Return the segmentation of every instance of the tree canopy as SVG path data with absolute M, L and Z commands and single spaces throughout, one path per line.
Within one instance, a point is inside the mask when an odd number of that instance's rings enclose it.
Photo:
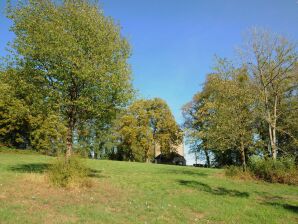
M 151 100 L 137 100 L 131 105 L 129 107 L 119 119 L 117 126 L 117 132 L 119 136 L 120 143 L 119 148 L 123 150 L 128 159 L 140 161 L 145 161 L 150 162 L 156 155 L 157 146 L 160 148 L 160 152 L 166 154 L 177 150 L 174 148 L 181 144 L 183 139 L 182 132 L 179 126 L 176 122 L 166 102 L 159 98 L 155 98 Z
M 239 66 L 234 62 L 219 58 L 212 74 L 208 75 L 203 90 L 195 95 L 192 101 L 185 105 L 183 109 L 185 120 L 184 125 L 187 138 L 192 144 L 194 152 L 204 151 L 208 157 L 208 151 L 213 153 L 216 164 L 221 165 L 242 163 L 244 169 L 249 155 L 258 155 L 266 158 L 270 157 L 275 160 L 278 156 L 290 154 L 297 157 L 297 133 L 294 122 L 297 116 L 297 53 L 294 45 L 283 37 L 277 36 L 263 30 L 252 30 L 246 37 L 250 37 L 241 54 L 243 60 Z
M 66 141 L 67 145 L 67 155 L 71 154 L 75 131 L 76 133 L 83 123 L 99 120 L 106 125 L 114 118 L 117 111 L 127 105 L 133 94 L 130 73 L 130 68 L 127 61 L 130 55 L 130 48 L 126 39 L 122 37 L 119 26 L 109 17 L 105 17 L 102 11 L 97 5 L 84 0 L 80 1 L 63 0 L 65 1 L 34 0 L 8 7 L 8 17 L 13 21 L 12 30 L 16 36 L 11 46 L 13 54 L 12 63 L 17 73 L 22 73 L 24 82 L 33 83 L 32 93 L 43 93 L 41 99 L 44 107 L 48 104 L 53 109 L 53 113 L 62 119 L 67 129 Z

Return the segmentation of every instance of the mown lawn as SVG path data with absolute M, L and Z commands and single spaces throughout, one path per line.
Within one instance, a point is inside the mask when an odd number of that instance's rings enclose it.
M 87 165 L 97 171 L 93 177 L 94 187 L 87 189 L 73 189 L 69 190 L 52 187 L 47 183 L 45 171 L 56 158 L 39 155 L 1 152 L 0 157 L 0 223 L 120 223 L 236 223 L 298 223 L 298 187 L 278 184 L 271 184 L 262 182 L 234 180 L 226 178 L 223 174 L 223 170 L 136 163 L 126 162 L 86 160 Z

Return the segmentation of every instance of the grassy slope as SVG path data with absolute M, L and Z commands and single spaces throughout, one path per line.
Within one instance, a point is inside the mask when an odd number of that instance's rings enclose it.
M 38 155 L 26 155 L 1 152 L 0 157 L 0 223 L 288 223 L 298 223 L 298 187 L 285 185 L 246 181 L 233 180 L 225 178 L 222 170 L 135 163 L 110 161 L 102 161 L 86 160 L 87 164 L 98 172 L 94 178 L 95 187 L 83 190 L 74 189 L 70 190 L 57 189 L 49 186 L 43 173 L 47 167 L 55 158 Z

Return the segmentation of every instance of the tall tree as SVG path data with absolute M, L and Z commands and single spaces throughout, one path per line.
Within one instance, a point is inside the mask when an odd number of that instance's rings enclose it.
M 253 145 L 253 133 L 255 95 L 250 85 L 246 68 L 236 69 L 228 64 L 225 60 L 219 60 L 218 67 L 213 74 L 209 75 L 202 92 L 195 95 L 194 100 L 190 103 L 191 107 L 185 105 L 186 121 L 185 125 L 187 129 L 189 137 L 201 143 L 198 145 L 206 151 L 211 149 L 224 152 L 230 150 L 238 152 L 240 156 L 242 165 L 244 170 L 246 169 L 246 155 L 248 151 Z
M 79 124 L 92 119 L 101 119 L 109 122 L 110 115 L 115 113 L 120 107 L 125 106 L 132 95 L 132 90 L 130 76 L 130 71 L 127 60 L 130 55 L 130 48 L 128 42 L 120 35 L 120 29 L 111 18 L 105 17 L 101 9 L 96 5 L 86 0 L 73 1 L 69 0 L 56 1 L 44 0 L 31 0 L 8 8 L 8 17 L 13 21 L 12 30 L 16 36 L 12 46 L 14 50 L 15 60 L 17 66 L 28 71 L 26 76 L 38 77 L 39 83 L 35 87 L 37 92 L 47 88 L 46 101 L 51 101 L 66 120 L 67 132 L 67 148 L 66 153 L 67 157 L 71 155 L 73 143 L 73 134 Z
M 261 104 L 259 105 L 261 117 L 267 124 L 268 129 L 267 130 L 269 142 L 268 143 L 268 149 L 273 159 L 276 159 L 278 151 L 278 145 L 277 132 L 284 131 L 280 122 L 284 112 L 282 106 L 287 98 L 287 93 L 295 87 L 297 88 L 297 82 L 293 81 L 297 79 L 297 73 L 293 72 L 298 58 L 295 45 L 283 37 L 271 33 L 265 30 L 254 29 L 249 33 L 246 47 L 243 52 L 245 53 L 245 59 L 244 63 L 246 64 L 258 90 L 259 100 Z
M 209 154 L 210 150 L 206 144 L 206 139 L 199 136 L 199 133 L 207 129 L 208 127 L 208 122 L 206 118 L 210 115 L 208 111 L 203 110 L 203 109 L 208 101 L 208 98 L 210 94 L 206 91 L 202 91 L 194 95 L 192 100 L 183 106 L 182 113 L 184 118 L 184 122 L 183 126 L 185 134 L 186 139 L 186 143 L 190 146 L 190 152 L 194 154 L 196 163 L 197 165 L 197 159 L 204 153 L 207 166 L 210 167 L 211 163 Z

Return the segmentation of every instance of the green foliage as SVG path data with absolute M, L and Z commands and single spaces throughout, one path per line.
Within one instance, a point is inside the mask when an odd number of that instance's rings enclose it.
M 128 159 L 139 161 L 149 161 L 154 157 L 156 148 L 159 147 L 162 153 L 168 153 L 175 151 L 175 147 L 182 143 L 182 132 L 175 120 L 166 102 L 158 98 L 150 100 L 137 100 L 127 109 L 119 119 L 116 125 L 116 129 L 120 143 L 118 147 Z
M 250 158 L 249 169 L 255 177 L 265 180 L 265 181 L 281 183 L 292 184 L 298 184 L 298 173 L 294 158 L 292 157 L 284 157 L 280 158 L 277 160 L 273 160 L 271 159 L 265 160 L 256 156 L 254 156 Z
M 38 126 L 34 128 L 30 134 L 31 140 L 31 146 L 36 150 L 42 153 L 52 155 L 56 155 L 60 153 L 65 151 L 65 146 L 66 138 L 65 140 L 66 132 L 66 127 L 60 117 L 56 115 L 52 114 L 51 114 L 47 116 L 49 117 L 44 118 L 40 116 L 41 117 L 35 117 L 34 120 L 37 119 L 40 121 L 33 123 L 38 124 Z
M 281 37 L 262 30 L 254 30 L 248 35 L 249 39 L 246 47 L 242 52 L 246 56 L 240 65 L 238 63 L 219 58 L 213 71 L 207 78 L 202 91 L 195 94 L 192 101 L 186 104 L 183 109 L 185 121 L 184 126 L 187 139 L 191 144 L 191 150 L 197 154 L 205 151 L 208 160 L 208 152 L 213 152 L 215 165 L 240 164 L 245 168 L 248 157 L 259 154 L 275 159 L 285 155 L 291 155 L 298 158 L 297 147 L 298 142 L 297 123 L 297 89 L 298 74 L 297 65 L 298 55 L 294 44 Z
M 88 180 L 89 170 L 82 162 L 79 158 L 73 156 L 67 159 L 63 157 L 57 159 L 57 160 L 50 168 L 48 172 L 48 176 L 51 183 L 56 186 L 61 187 L 86 186 L 90 186 L 90 181 Z
M 231 67 L 229 63 L 220 59 L 215 73 L 208 76 L 207 81 L 202 92 L 195 95 L 192 101 L 184 106 L 185 127 L 188 139 L 195 143 L 194 148 L 197 149 L 218 151 L 222 152 L 227 151 L 236 151 L 240 156 L 242 164 L 246 163 L 245 158 L 245 154 L 253 145 L 254 104 L 255 100 L 253 88 L 248 78 L 247 70 L 245 68 L 237 69 Z
M 15 147 L 24 148 L 32 148 L 40 152 L 48 154 L 56 154 L 60 150 L 64 150 L 65 146 L 65 138 L 66 128 L 64 122 L 59 114 L 56 114 L 54 109 L 49 102 L 45 101 L 43 91 L 36 93 L 33 85 L 29 81 L 24 73 L 16 69 L 11 69 L 1 73 L 0 78 L 1 83 L 0 84 L 0 95 L 0 141 L 4 144 Z
M 6 66 L 5 73 L 14 70 L 14 79 L 7 78 L 7 82 L 17 92 L 9 97 L 12 106 L 8 107 L 0 101 L 0 107 L 5 108 L 4 115 L 0 114 L 0 122 L 4 122 L 5 129 L 0 132 L 11 136 L 12 130 L 26 130 L 26 138 L 38 151 L 56 152 L 59 147 L 65 148 L 65 142 L 70 153 L 71 151 L 75 133 L 79 134 L 84 133 L 87 127 L 87 134 L 78 136 L 80 143 L 87 142 L 98 143 L 98 130 L 106 129 L 119 111 L 128 103 L 134 93 L 131 83 L 130 69 L 127 60 L 130 55 L 130 48 L 126 39 L 122 37 L 119 26 L 110 17 L 105 17 L 101 9 L 91 1 L 63 1 L 33 0 L 31 1 L 19 1 L 14 5 L 8 3 L 7 16 L 13 21 L 11 29 L 16 36 L 11 46 L 12 58 Z M 15 133 L 14 141 L 21 141 L 24 134 Z M 0 93 L 10 92 L 7 86 L 0 87 Z M 21 120 L 19 117 L 30 123 L 18 126 Z M 15 106 L 20 107 L 20 111 L 16 113 Z M 58 133 L 54 133 L 58 130 L 62 131 Z
M 29 123 L 28 119 L 29 113 L 29 108 L 23 100 L 16 97 L 16 93 L 14 89 L 9 84 L 5 83 L 0 80 L 0 138 L 1 142 L 8 145 L 20 146 L 25 143 L 26 145 L 26 140 L 28 140 L 28 135 Z
M 225 168 L 225 174 L 226 176 L 238 178 L 243 179 L 253 179 L 253 178 L 262 180 L 273 183 L 280 183 L 298 185 L 298 174 L 297 167 L 295 163 L 295 159 L 292 157 L 281 157 L 276 160 L 270 159 L 264 159 L 258 156 L 252 156 L 249 161 L 248 168 L 245 173 L 241 167 L 232 165 Z
M 5 146 L 0 145 L 0 151 L 1 153 L 10 154 L 29 154 L 27 155 L 35 154 L 37 155 L 38 154 L 35 150 L 31 150 L 25 149 L 27 150 L 21 149 L 17 149 Z

